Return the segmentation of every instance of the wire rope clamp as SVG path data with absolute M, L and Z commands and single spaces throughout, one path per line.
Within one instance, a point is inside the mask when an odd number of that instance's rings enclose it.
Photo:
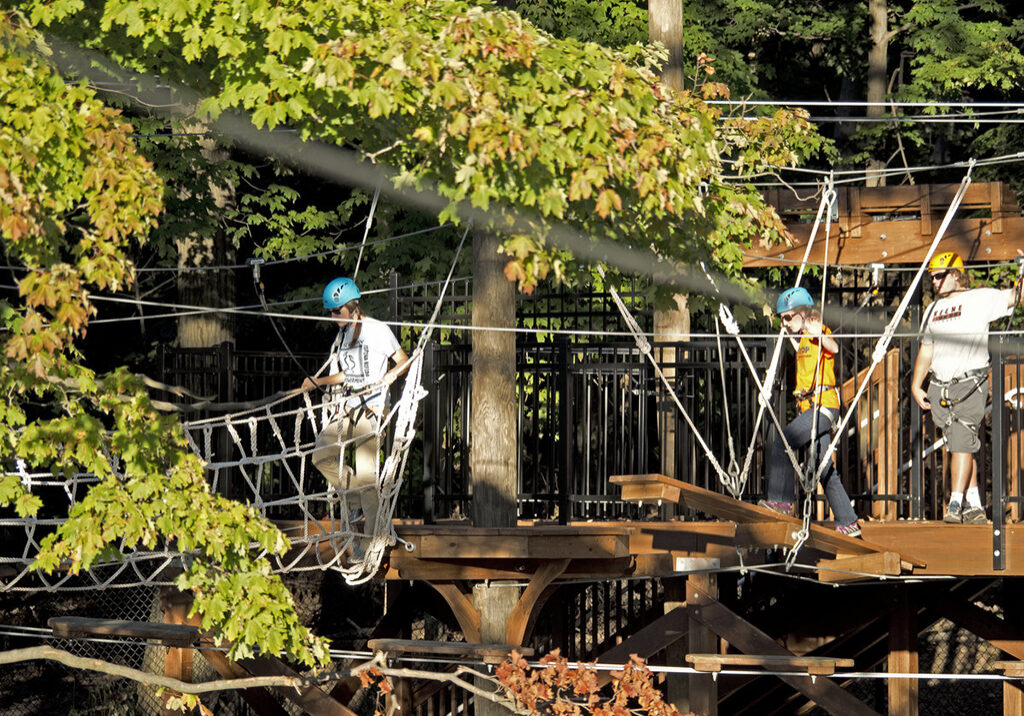
M 253 272 L 254 282 L 261 283 L 261 266 L 265 264 L 265 260 L 261 258 L 250 258 L 246 260 L 246 264 L 250 266 Z

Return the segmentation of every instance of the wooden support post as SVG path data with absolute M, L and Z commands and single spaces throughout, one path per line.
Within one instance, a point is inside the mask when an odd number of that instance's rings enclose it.
M 686 586 L 687 604 L 690 613 L 688 645 L 688 653 L 717 653 L 719 649 L 718 637 L 697 615 L 700 609 L 698 595 L 703 594 L 718 599 L 717 575 L 711 574 L 695 575 L 687 576 Z M 717 682 L 711 674 L 692 674 L 688 680 L 688 704 L 679 707 L 682 712 L 688 710 L 699 716 L 717 716 L 718 697 Z
M 473 602 L 480 616 L 480 642 L 487 644 L 505 644 L 506 628 L 519 601 L 520 589 L 512 583 L 493 582 L 489 584 L 476 584 L 473 588 Z M 475 702 L 475 716 L 508 716 L 508 709 L 501 705 L 479 697 Z M 494 688 L 490 681 L 482 681 L 478 685 L 485 688 Z
M 918 673 L 918 638 L 916 606 L 912 602 L 910 592 L 906 585 L 900 585 L 897 589 L 896 602 L 890 616 L 889 650 L 888 669 L 890 673 Z M 919 683 L 918 679 L 890 678 L 888 682 L 888 712 L 890 716 L 916 716 L 918 711 Z
M 192 595 L 172 588 L 164 588 L 161 592 L 160 603 L 164 616 L 164 624 L 198 626 L 200 622 L 198 617 L 188 618 L 192 603 Z M 164 662 L 164 675 L 190 684 L 193 676 L 193 660 L 194 652 L 191 648 L 169 647 L 166 652 Z M 162 712 L 166 716 L 173 716 L 181 712 L 177 710 L 168 708 L 166 704 L 170 698 L 180 694 L 168 690 L 165 694 Z
M 685 578 L 673 578 L 662 580 L 665 591 L 664 614 L 669 615 L 686 608 L 686 593 Z M 666 695 L 669 702 L 675 704 L 682 713 L 687 712 L 689 700 L 688 676 L 679 674 L 666 674 Z M 670 665 L 683 665 L 687 650 L 687 639 L 680 639 L 667 645 L 665 649 L 666 663 Z M 688 633 L 689 616 L 685 630 L 680 630 L 684 634 Z
M 1003 716 L 1024 716 L 1024 692 L 1020 679 L 1024 679 L 1024 662 L 1018 661 L 997 661 L 994 666 L 997 670 L 1002 670 L 1007 677 L 1015 677 L 1016 681 L 1003 681 Z

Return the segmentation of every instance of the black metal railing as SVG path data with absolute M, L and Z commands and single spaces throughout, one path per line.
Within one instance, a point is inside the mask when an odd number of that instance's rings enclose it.
M 632 341 L 573 342 L 563 337 L 541 343 L 526 335 L 517 342 L 517 413 L 513 439 L 518 442 L 518 513 L 524 519 L 560 520 L 635 518 L 645 514 L 641 508 L 622 503 L 608 476 L 662 471 L 707 489 L 723 490 L 713 468 L 651 365 Z M 836 454 L 842 479 L 859 515 L 883 519 L 940 519 L 949 493 L 948 457 L 933 423 L 911 398 L 909 388 L 918 342 L 909 330 L 894 338 L 844 431 Z M 469 515 L 472 496 L 469 462 L 471 411 L 470 345 L 431 345 L 425 357 L 424 380 L 429 393 L 421 408 L 420 440 L 415 442 L 398 514 L 427 521 Z M 755 383 L 734 342 L 723 338 L 721 362 L 715 339 L 653 345 L 653 353 L 711 452 L 728 468 L 730 434 L 739 463 L 754 444 L 746 500 L 762 496 L 767 449 L 775 431 L 767 417 L 753 430 L 759 403 Z M 999 335 L 991 342 L 993 417 L 981 433 L 983 445 L 978 457 L 984 500 L 992 505 L 994 565 L 1005 559 L 1004 524 L 1024 516 L 1024 409 L 1015 398 L 1007 403 L 1004 395 L 1024 386 L 1024 351 L 1018 338 Z M 162 380 L 222 400 L 254 400 L 301 383 L 302 373 L 287 355 L 236 351 L 227 345 L 209 349 L 163 349 L 159 356 Z M 867 336 L 841 339 L 839 360 L 847 403 L 865 377 L 877 339 Z M 775 338 L 746 340 L 756 370 L 763 377 Z M 781 421 L 793 416 L 788 388 L 774 387 L 771 400 Z M 301 355 L 306 371 L 316 370 L 323 356 Z M 287 490 L 288 481 L 267 479 L 268 489 Z M 228 495 L 236 493 L 229 480 L 218 487 Z M 827 507 L 822 500 L 816 517 L 827 519 Z

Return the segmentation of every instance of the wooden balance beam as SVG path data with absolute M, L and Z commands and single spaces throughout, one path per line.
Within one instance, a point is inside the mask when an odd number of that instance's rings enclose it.
M 764 531 L 768 540 L 756 545 L 768 548 L 780 543 L 791 543 L 789 527 L 798 530 L 803 526 L 800 519 L 783 515 L 767 508 L 745 502 L 656 473 L 637 475 L 616 475 L 609 478 L 611 483 L 622 486 L 622 500 L 647 503 L 662 501 L 678 503 L 721 519 L 747 525 L 772 523 L 788 526 Z M 807 546 L 823 552 L 850 557 L 891 553 L 891 549 L 862 539 L 845 536 L 830 528 L 821 525 L 811 524 Z M 925 562 L 905 554 L 898 554 L 901 567 L 908 570 L 927 566 Z M 892 573 L 891 560 L 882 559 L 878 566 L 884 574 Z M 872 562 L 862 560 L 861 567 L 871 566 Z
M 695 670 L 705 672 L 720 672 L 722 666 L 757 667 L 770 671 L 806 673 L 810 675 L 834 675 L 836 667 L 849 668 L 854 667 L 854 660 L 845 658 L 793 656 L 731 654 L 725 655 L 696 653 L 686 655 L 686 661 L 693 664 Z
M 535 652 L 532 647 L 458 642 L 447 642 L 382 638 L 368 640 L 367 645 L 372 651 L 393 654 L 417 654 L 477 658 L 482 659 L 485 663 L 494 664 L 503 662 L 514 650 L 526 657 L 533 656 Z
M 103 619 L 71 616 L 50 618 L 47 622 L 56 637 L 75 638 L 93 636 L 111 636 L 144 639 L 156 641 L 165 646 L 184 648 L 200 645 L 201 633 L 198 627 L 185 625 Z

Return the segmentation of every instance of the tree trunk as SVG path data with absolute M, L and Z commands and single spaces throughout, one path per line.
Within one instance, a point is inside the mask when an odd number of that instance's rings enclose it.
M 683 17 L 681 0 L 648 0 L 649 28 L 649 40 L 662 42 L 669 50 L 669 57 L 662 73 L 662 82 L 678 90 L 683 89 L 685 78 L 683 67 Z M 654 341 L 681 341 L 688 337 L 690 330 L 690 316 L 685 293 L 674 296 L 676 307 L 666 310 L 656 310 L 654 318 Z M 659 435 L 661 450 L 661 472 L 670 477 L 675 477 L 676 434 L 675 429 L 677 408 L 672 402 L 666 399 L 659 409 Z M 674 379 L 675 370 L 671 366 L 676 358 L 674 350 L 665 350 L 661 356 L 666 377 L 670 380 Z
M 649 37 L 652 42 L 658 41 L 665 45 L 669 52 L 668 60 L 662 72 L 662 82 L 678 90 L 683 89 L 684 83 L 683 58 L 683 25 L 682 0 L 648 0 Z
M 470 465 L 472 492 L 472 520 L 477 527 L 512 527 L 517 523 L 517 459 L 515 334 L 511 331 L 489 331 L 481 328 L 515 328 L 515 288 L 502 271 L 507 260 L 497 252 L 501 242 L 496 235 L 478 231 L 474 235 L 474 248 L 472 326 L 472 372 Z
M 230 265 L 236 263 L 236 251 L 219 226 L 208 236 L 192 234 L 180 238 L 175 242 L 178 253 L 178 289 L 179 303 L 186 305 L 230 307 L 235 305 L 235 273 L 223 270 L 188 270 L 194 268 Z M 230 314 L 206 313 L 179 317 L 178 322 L 178 346 L 188 348 L 210 347 L 226 342 L 234 342 L 234 317 Z M 232 186 L 217 186 L 210 182 L 209 187 L 217 211 L 222 211 L 234 205 L 236 189 Z M 227 159 L 227 153 L 216 146 L 212 140 L 204 140 L 203 157 L 213 165 Z M 199 125 L 199 129 L 206 129 L 205 125 Z
M 872 43 L 868 53 L 867 92 L 867 102 L 872 103 L 881 103 L 885 99 L 887 80 L 888 25 L 887 8 L 887 0 L 869 0 L 869 12 L 871 20 L 870 30 Z M 885 186 L 885 176 L 879 172 L 885 168 L 885 159 L 874 155 L 868 162 L 866 186 Z M 865 114 L 869 117 L 881 117 L 884 113 L 884 107 L 880 105 L 874 106 L 869 105 Z

